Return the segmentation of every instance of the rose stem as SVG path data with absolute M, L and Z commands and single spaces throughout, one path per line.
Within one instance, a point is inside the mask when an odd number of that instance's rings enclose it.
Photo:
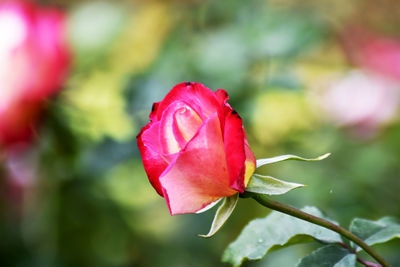
M 358 245 L 384 267 L 390 267 L 390 265 L 368 245 L 365 242 L 355 235 L 347 230 L 341 227 L 326 220 L 312 215 L 282 203 L 271 200 L 264 196 L 257 194 L 252 194 L 252 197 L 259 203 L 264 206 L 269 208 L 292 216 L 318 225 L 336 232 L 340 234 Z

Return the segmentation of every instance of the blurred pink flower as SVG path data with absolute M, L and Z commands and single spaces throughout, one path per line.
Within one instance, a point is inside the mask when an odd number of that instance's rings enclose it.
M 350 60 L 356 65 L 367 70 L 375 72 L 392 79 L 400 80 L 400 40 L 370 32 L 369 30 L 356 26 L 349 26 L 346 31 L 342 34 L 342 38 L 345 50 Z
M 0 124 L 0 146 L 6 147 L 20 142 L 25 143 L 31 140 L 38 117 L 45 104 L 45 100 L 56 92 L 65 78 L 70 56 L 65 37 L 64 16 L 62 12 L 52 9 L 39 7 L 31 3 L 16 1 L 5 1 L 0 4 Z
M 361 53 L 362 53 L 359 58 L 360 64 L 367 68 L 396 79 L 400 79 L 400 43 L 399 41 L 383 38 L 378 39 L 372 39 L 365 44 L 362 48 Z
M 374 134 L 379 127 L 392 119 L 398 110 L 399 100 L 399 85 L 398 83 L 372 73 L 354 70 L 348 73 L 347 75 L 336 81 L 324 92 L 322 99 L 322 103 L 329 116 L 340 126 L 346 126 L 350 127 L 360 135 L 367 136 Z

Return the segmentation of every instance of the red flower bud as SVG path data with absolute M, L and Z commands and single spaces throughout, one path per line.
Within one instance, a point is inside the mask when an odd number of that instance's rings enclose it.
M 154 104 L 150 117 L 151 122 L 146 125 L 139 134 L 137 138 L 145 170 L 151 183 L 158 193 L 165 198 L 171 214 L 193 213 L 202 209 L 213 202 L 223 197 L 231 196 L 239 192 L 243 192 L 255 168 L 256 160 L 248 144 L 240 116 L 235 112 L 227 102 L 229 97 L 225 90 L 221 89 L 214 92 L 199 83 L 187 83 L 177 84 L 162 101 Z

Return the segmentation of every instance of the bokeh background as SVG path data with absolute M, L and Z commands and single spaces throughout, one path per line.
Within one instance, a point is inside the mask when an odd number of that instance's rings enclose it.
M 175 84 L 185 81 L 200 82 L 212 89 L 225 88 L 230 95 L 230 104 L 242 115 L 250 145 L 258 159 L 288 153 L 312 158 L 331 151 L 332 157 L 317 163 L 287 162 L 261 168 L 256 172 L 309 185 L 276 199 L 298 207 L 313 204 L 346 227 L 354 216 L 375 219 L 388 215 L 400 217 L 400 124 L 399 119 L 400 89 L 400 2 L 393 0 L 318 1 L 256 0 L 97 1 L 48 0 L 35 2 L 40 5 L 54 7 L 66 13 L 66 33 L 72 56 L 68 76 L 57 95 L 47 100 L 47 107 L 35 129 L 35 137 L 23 151 L 11 149 L 0 153 L 0 266 L 229 266 L 219 261 L 224 249 L 251 219 L 266 216 L 269 211 L 250 200 L 243 198 L 225 227 L 209 241 L 196 236 L 208 231 L 215 210 L 199 215 L 170 216 L 164 200 L 157 195 L 147 180 L 136 144 L 136 135 L 147 122 L 152 103 L 160 101 Z M 293 266 L 298 259 L 317 246 L 301 245 L 275 252 L 259 262 L 246 263 L 245 266 Z M 400 240 L 376 247 L 394 266 L 400 266 Z

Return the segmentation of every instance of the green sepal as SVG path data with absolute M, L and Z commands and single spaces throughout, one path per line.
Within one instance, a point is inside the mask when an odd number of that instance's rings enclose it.
M 297 264 L 296 267 L 355 267 L 357 258 L 355 254 L 349 252 L 349 250 L 342 248 L 337 245 L 331 244 L 322 247 L 314 251 L 310 254 L 301 259 Z
M 330 156 L 331 153 L 327 153 L 323 155 L 316 158 L 310 158 L 312 159 L 304 158 L 294 155 L 283 155 L 275 157 L 270 158 L 258 159 L 256 162 L 256 168 L 258 168 L 265 165 L 275 163 L 284 161 L 289 160 L 308 161 L 308 162 L 313 161 L 319 161 L 324 159 Z
M 235 208 L 239 198 L 239 194 L 235 194 L 235 195 L 229 197 L 225 197 L 222 204 L 221 205 L 217 210 L 214 218 L 209 232 L 205 235 L 199 234 L 199 236 L 205 238 L 209 238 L 213 236 L 224 224 L 228 219 L 232 213 Z
M 254 193 L 270 195 L 279 195 L 287 193 L 287 192 L 296 188 L 302 187 L 305 185 L 301 184 L 288 182 L 269 176 L 265 176 L 257 174 L 253 174 L 253 175 L 250 179 L 245 191 Z

